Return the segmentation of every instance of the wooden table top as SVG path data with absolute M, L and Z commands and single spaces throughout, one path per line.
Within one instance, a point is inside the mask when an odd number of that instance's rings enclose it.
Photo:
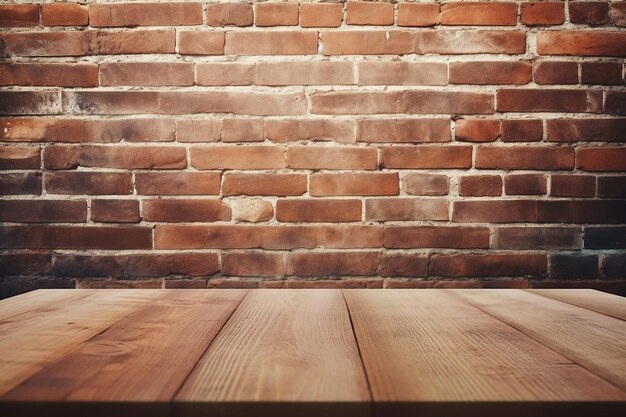
M 331 289 L 217 290 L 40 290 L 0 301 L 0 416 L 12 416 L 300 416 L 556 416 L 625 416 L 626 406 L 626 299 L 592 290 L 335 290 Z

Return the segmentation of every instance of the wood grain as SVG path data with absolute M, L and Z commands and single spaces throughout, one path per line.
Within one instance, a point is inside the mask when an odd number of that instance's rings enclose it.
M 508 415 L 522 402 L 588 401 L 626 400 L 626 394 L 616 387 L 520 332 L 455 297 L 445 290 L 402 290 L 377 291 L 349 290 L 344 291 L 375 402 L 387 403 L 387 407 L 377 407 L 377 411 L 391 415 L 441 415 L 454 410 L 446 407 L 457 402 L 464 402 L 455 409 L 465 415 L 480 415 L 485 409 L 485 402 L 508 402 L 509 406 L 498 409 L 495 404 L 490 408 Z M 400 406 L 394 408 L 393 402 L 399 402 Z
M 73 290 L 72 295 L 66 299 L 44 304 L 29 311 L 14 315 L 0 323 L 0 395 L 5 393 L 50 363 L 61 358 L 79 344 L 96 335 L 138 308 L 163 294 L 160 290 Z
M 73 298 L 84 297 L 85 293 L 71 289 L 40 290 L 41 289 L 14 296 L 6 299 L 0 300 L 0 326 L 6 326 L 8 318 L 26 313 L 32 310 L 48 305 L 66 302 Z
M 598 312 L 607 315 L 624 320 L 626 320 L 626 298 L 611 294 L 591 289 L 529 289 L 528 292 L 550 298 Z
M 323 409 L 325 415 L 368 415 L 370 399 L 364 372 L 345 303 L 340 290 L 311 289 L 307 290 L 267 290 L 253 290 L 241 304 L 210 347 L 176 398 L 176 410 L 182 415 L 202 415 L 227 413 L 231 415 L 322 415 L 316 405 L 331 405 Z
M 624 321 L 576 306 L 567 304 L 521 290 L 493 290 L 485 291 L 453 290 L 456 294 L 482 310 L 514 327 L 626 391 L 626 325 Z

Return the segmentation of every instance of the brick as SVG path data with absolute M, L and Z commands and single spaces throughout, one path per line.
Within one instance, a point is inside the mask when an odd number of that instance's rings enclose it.
M 497 110 L 503 112 L 547 112 L 596 113 L 600 112 L 602 105 L 602 96 L 599 91 L 593 90 L 567 90 L 545 89 L 499 89 L 497 92 Z
M 252 85 L 255 83 L 256 71 L 256 65 L 252 63 L 215 63 L 196 63 L 196 81 L 198 85 L 215 86 L 244 85 Z
M 382 228 L 378 226 L 344 225 L 287 225 L 275 226 L 245 225 L 193 226 L 171 225 L 157 225 L 155 230 L 155 249 L 184 249 L 205 248 L 228 249 L 267 249 L 271 250 L 333 248 L 340 249 L 379 248 L 382 244 Z
M 77 87 L 89 87 L 98 85 L 98 66 L 94 64 L 49 64 L 16 63 L 12 64 L 0 64 L 0 85 L 46 86 Z
M 0 56 L 72 56 L 95 55 L 136 54 L 163 53 L 173 53 L 175 46 L 175 30 L 161 30 L 103 31 L 98 30 L 78 31 L 29 32 L 0 34 Z
M 21 275 L 42 275 L 49 274 L 51 269 L 51 258 L 50 254 L 24 253 L 17 253 L 13 254 L 0 254 L 0 276 Z
M 440 22 L 444 25 L 470 25 L 515 26 L 517 23 L 517 5 L 512 3 L 496 2 L 453 2 L 442 4 L 441 9 Z
M 441 281 L 432 279 L 424 280 L 418 280 L 414 279 L 410 280 L 395 280 L 391 279 L 389 280 L 385 280 L 385 288 L 396 289 L 419 289 L 442 288 L 482 288 L 483 286 L 482 281 L 472 280 L 465 280 L 461 281 L 455 280 L 441 280 Z
M 626 255 L 622 254 L 611 254 L 605 255 L 602 270 L 604 278 L 614 279 L 622 279 L 626 278 Z
M 528 84 L 532 79 L 532 65 L 526 61 L 506 62 L 473 61 L 469 62 L 452 62 L 450 65 L 450 83 L 455 84 L 474 84 L 483 85 L 506 84 L 517 85 Z
M 626 26 L 626 3 L 612 3 L 610 13 L 610 21 L 614 26 L 622 27 Z
M 307 176 L 302 174 L 276 174 L 226 173 L 223 178 L 222 191 L 224 196 L 245 195 L 268 196 L 300 196 L 307 192 Z
M 545 275 L 547 271 L 547 260 L 545 255 L 533 254 L 497 254 L 475 255 L 441 255 L 437 254 L 430 257 L 429 276 L 458 277 L 495 277 L 499 276 L 522 277 L 526 276 L 533 277 L 541 277 Z
M 19 146 L 0 146 L 0 169 L 8 170 L 15 169 L 39 169 L 41 166 L 41 150 L 39 147 Z
M 87 26 L 89 21 L 88 7 L 83 5 L 71 3 L 50 3 L 46 4 L 42 4 L 41 13 L 41 18 L 43 26 Z
M 442 91 L 413 91 L 400 92 L 396 91 L 324 92 L 316 93 L 311 96 L 312 113 L 321 114 L 351 115 L 356 114 L 492 114 L 494 110 L 493 95 L 489 93 Z
M 110 279 L 78 279 L 76 282 L 76 288 L 81 289 L 162 289 L 164 284 L 162 279 L 156 280 L 154 279 L 146 280 L 132 279 L 134 280 L 124 279 L 120 280 Z
M 287 148 L 287 167 L 294 169 L 327 169 L 356 170 L 360 169 L 365 170 L 375 170 L 377 167 L 377 154 L 376 149 L 367 147 L 343 147 L 339 148 L 333 147 L 311 146 L 295 146 Z
M 352 1 L 347 3 L 346 10 L 346 23 L 349 25 L 369 25 L 386 26 L 393 25 L 394 19 L 394 4 L 382 2 L 379 3 L 371 2 Z
M 274 211 L 272 203 L 258 198 L 254 198 L 250 199 L 242 199 L 232 200 L 231 202 L 232 220 L 240 222 L 262 222 L 270 220 L 274 217 Z
M 558 254 L 550 256 L 550 277 L 556 279 L 594 279 L 599 278 L 598 257 L 595 255 L 569 255 Z
M 224 32 L 181 31 L 179 37 L 179 53 L 182 55 L 223 55 L 225 48 L 225 36 Z
M 223 221 L 230 220 L 230 208 L 219 199 L 195 199 L 191 200 L 169 199 L 153 199 L 142 201 L 142 218 L 147 221 L 164 222 L 202 222 Z
M 359 85 L 446 85 L 448 82 L 448 69 L 446 63 L 424 62 L 415 62 L 397 61 L 391 62 L 379 61 L 359 62 Z
M 622 75 L 622 65 L 617 62 L 583 62 L 581 65 L 582 69 L 581 74 L 581 80 L 582 84 L 599 85 L 621 85 L 624 83 Z
M 619 142 L 623 140 L 623 133 L 626 129 L 626 119 L 622 118 L 611 118 L 609 119 L 556 119 L 547 121 L 547 138 L 549 141 L 562 142 L 574 142 L 578 141 L 591 142 Z
M 569 3 L 569 15 L 571 23 L 591 25 L 600 25 L 608 23 L 609 19 L 609 1 L 597 2 L 579 2 L 577 1 Z
M 426 277 L 428 273 L 428 257 L 423 255 L 413 254 L 383 254 L 381 258 L 380 271 L 380 275 L 384 277 Z
M 383 247 L 393 249 L 430 248 L 456 248 L 460 249 L 481 248 L 489 248 L 489 229 L 482 227 L 446 227 L 424 226 L 386 226 L 384 229 L 384 240 Z
M 262 119 L 254 118 L 252 119 L 226 119 L 222 120 L 221 140 L 224 142 L 260 142 L 264 140 L 264 125 Z
M 5 248 L 59 249 L 77 249 L 81 250 L 94 249 L 152 249 L 152 229 L 148 227 L 87 227 L 65 226 L 5 226 L 0 229 L 0 247 Z
M 601 148 L 580 148 L 576 149 L 576 168 L 586 171 L 626 171 L 626 148 L 615 147 L 615 148 L 607 147 Z
M 626 56 L 626 32 L 588 31 L 541 31 L 537 33 L 537 50 L 540 55 L 568 55 L 591 56 L 609 56 L 622 57 Z
M 580 227 L 532 227 L 525 226 L 521 227 L 500 227 L 497 229 L 493 245 L 494 249 L 518 250 L 565 249 L 579 249 L 580 245 L 582 232 Z
M 502 142 L 537 142 L 543 140 L 543 122 L 540 120 L 530 120 L 527 119 L 523 120 L 502 120 Z
M 75 114 L 110 114 L 127 115 L 141 113 L 159 113 L 159 93 L 155 91 L 96 91 L 84 90 L 86 91 L 64 91 L 63 96 L 64 108 L 66 113 Z
M 36 172 L 30 172 L 26 173 L 14 173 L 0 174 L 0 195 L 40 195 L 42 188 L 41 174 Z
M 443 221 L 448 220 L 448 200 L 439 198 L 420 199 L 416 198 L 378 198 L 365 200 L 365 221 L 405 221 L 424 220 Z
M 225 55 L 249 55 L 253 56 L 260 55 L 317 55 L 318 43 L 317 31 L 264 31 L 258 30 L 256 31 L 234 31 L 226 33 L 225 46 Z
M 2 91 L 0 94 L 0 115 L 35 115 L 58 114 L 62 113 L 60 96 L 59 92 L 55 91 Z
M 39 6 L 36 4 L 7 4 L 3 5 L 0 5 L 0 27 L 21 27 L 38 26 L 39 22 Z
M 165 118 L 103 119 L 97 120 L 69 119 L 39 117 L 37 118 L 0 118 L 0 139 L 4 141 L 35 142 L 120 142 L 173 141 L 175 137 L 175 131 L 174 120 Z
M 578 65 L 576 62 L 558 61 L 536 61 L 534 67 L 534 79 L 537 84 L 547 85 L 550 84 L 578 84 Z
M 254 17 L 253 8 L 252 4 L 246 3 L 210 3 L 206 5 L 207 9 L 207 25 L 219 27 L 224 26 L 236 26 L 243 27 L 252 25 Z
M 310 175 L 310 196 L 364 196 L 387 195 L 399 195 L 399 178 L 397 173 L 340 173 L 334 174 L 319 173 Z
M 531 147 L 513 146 L 507 147 L 481 147 L 477 149 L 475 164 L 475 168 L 488 169 L 508 169 L 545 170 L 570 170 L 574 168 L 574 150 L 570 148 L 544 147 L 535 146 Z
M 502 195 L 502 191 L 503 185 L 501 176 L 491 175 L 472 175 L 470 176 L 465 176 L 459 177 L 459 182 L 458 186 L 460 196 L 475 196 L 479 197 L 488 196 L 498 196 Z
M 565 18 L 563 2 L 549 1 L 543 1 L 539 2 L 523 2 L 521 5 L 521 24 L 532 26 L 545 25 L 560 25 L 564 23 Z
M 214 146 L 203 148 L 192 148 L 191 153 L 191 165 L 197 169 L 277 169 L 285 167 L 285 152 L 283 148 L 272 146 Z
M 265 119 L 265 135 L 270 141 L 277 142 L 283 142 L 307 140 L 318 141 L 335 141 L 341 143 L 355 143 L 355 122 L 351 120 L 343 120 L 319 118 L 308 119 Z
M 135 200 L 115 200 L 108 199 L 104 200 L 92 200 L 91 207 L 91 220 L 95 222 L 110 223 L 137 223 L 140 221 L 139 206 L 139 202 Z
M 255 3 L 255 25 L 260 27 L 269 26 L 294 26 L 298 25 L 299 19 L 299 8 L 298 3 Z
M 479 119 L 458 119 L 456 122 L 455 137 L 456 141 L 473 142 L 492 142 L 498 139 L 501 135 L 501 124 L 500 120 Z
M 397 146 L 393 147 L 384 147 L 380 148 L 380 165 L 385 168 L 416 169 L 466 169 L 471 166 L 472 154 L 472 148 L 469 146 L 419 146 L 415 147 L 405 146 Z
M 584 235 L 584 249 L 626 249 L 626 227 L 620 226 L 612 226 L 608 227 L 602 226 L 590 226 L 585 228 Z
M 344 279 L 303 279 L 305 280 L 292 279 L 277 281 L 273 281 L 267 280 L 260 283 L 260 288 L 311 289 L 333 289 L 382 288 L 382 280 L 375 278 L 359 278 L 347 277 Z
M 185 62 L 167 63 L 156 62 L 146 63 L 132 62 L 134 63 L 104 63 L 100 64 L 100 83 L 104 86 L 182 86 L 190 86 L 194 84 L 194 64 Z
M 605 113 L 619 115 L 626 115 L 626 93 L 619 91 L 607 91 L 605 101 Z
M 403 175 L 402 182 L 403 189 L 408 195 L 429 196 L 443 196 L 448 194 L 449 190 L 449 179 L 446 175 L 418 173 Z
M 536 201 L 522 200 L 510 200 L 504 201 L 500 200 L 480 201 L 475 201 L 457 201 L 453 203 L 452 218 L 453 222 L 480 222 L 499 223 L 522 222 L 535 222 L 539 219 L 536 210 L 537 205 Z
M 78 194 L 101 195 L 125 195 L 132 194 L 133 189 L 132 180 L 132 175 L 129 173 L 113 172 L 48 172 L 44 173 L 44 186 L 47 193 L 52 194 Z
M 358 31 L 323 31 L 320 36 L 322 43 L 324 55 L 391 55 L 416 53 L 417 54 L 517 54 L 524 53 L 526 48 L 526 41 L 525 34 L 521 32 L 498 30 L 430 30 L 415 32 L 397 30 L 383 31 Z
M 86 219 L 87 206 L 85 201 L 73 201 L 67 200 L 63 201 L 53 200 L 0 200 L 0 221 L 7 222 L 38 223 L 51 223 L 60 222 L 69 223 L 84 222 Z
M 194 278 L 192 279 L 176 278 L 171 279 L 165 279 L 164 284 L 164 289 L 196 289 L 207 288 L 207 279 L 198 279 Z
M 141 146 L 125 147 L 107 146 L 53 145 L 46 147 L 44 154 L 44 166 L 48 169 L 75 169 L 79 167 L 95 167 L 129 169 L 168 169 L 185 168 L 187 165 L 185 149 L 180 147 L 155 147 Z
M 596 179 L 594 176 L 580 175 L 552 175 L 550 179 L 550 195 L 560 197 L 594 197 L 596 193 Z
M 300 27 L 338 27 L 341 25 L 343 18 L 343 6 L 339 3 L 301 3 L 299 11 L 300 17 Z
M 179 142 L 215 142 L 221 140 L 221 133 L 222 121 L 218 119 L 193 119 L 189 120 L 176 120 L 176 140 Z
M 438 3 L 432 2 L 434 3 L 421 3 L 417 4 L 413 3 L 399 3 L 397 6 L 397 26 L 413 26 L 422 27 L 433 26 L 439 23 L 440 7 Z
M 378 119 L 362 119 L 357 121 L 357 141 L 361 142 L 378 143 L 414 143 L 437 142 L 449 142 L 451 138 L 450 127 L 450 121 L 447 119 L 409 119 L 405 118 L 399 119 Z
M 220 174 L 215 172 L 139 172 L 135 174 L 135 185 L 137 194 L 144 195 L 219 195 L 221 178 Z
M 278 277 L 286 275 L 286 255 L 283 253 L 252 253 L 230 252 L 221 254 L 222 275 L 227 276 L 256 277 Z
M 197 25 L 202 24 L 203 18 L 202 3 L 180 2 L 174 3 L 128 3 L 106 4 L 91 4 L 89 10 L 89 22 L 92 27 L 117 27 L 126 26 L 130 27 L 139 26 L 168 26 Z
M 308 252 L 292 252 L 287 255 L 287 275 L 323 277 L 334 276 L 363 276 L 374 275 L 377 273 L 380 259 L 380 252 L 328 252 L 324 253 Z
M 598 196 L 608 198 L 626 198 L 626 178 L 623 176 L 611 176 L 607 177 L 603 176 L 598 178 Z
M 539 174 L 517 174 L 513 175 L 506 175 L 504 178 L 504 187 L 506 195 L 545 195 L 547 192 L 547 181 L 545 175 Z
M 361 221 L 362 214 L 361 200 L 339 200 L 325 199 L 321 200 L 315 199 L 300 199 L 294 200 L 286 199 L 276 201 L 276 219 L 281 222 L 346 222 Z
M 260 85 L 274 86 L 287 85 L 347 85 L 354 84 L 354 75 L 353 64 L 349 62 L 331 62 L 327 61 L 313 62 L 286 62 L 260 62 L 256 64 L 256 73 L 255 84 Z

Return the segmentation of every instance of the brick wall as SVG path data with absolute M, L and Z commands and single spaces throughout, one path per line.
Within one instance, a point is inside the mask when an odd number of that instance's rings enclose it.
M 39 287 L 229 287 L 236 286 L 469 287 L 588 286 L 619 292 L 626 290 L 626 91 L 624 84 L 626 1 L 576 1 L 271 3 L 179 2 L 126 3 L 106 1 L 79 3 L 2 1 L 0 5 L 0 223 L 0 287 L 3 296 Z

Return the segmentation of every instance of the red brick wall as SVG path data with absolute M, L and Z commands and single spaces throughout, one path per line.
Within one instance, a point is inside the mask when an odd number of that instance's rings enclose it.
M 586 286 L 624 292 L 626 280 L 626 91 L 624 87 L 626 1 L 576 1 L 271 3 L 177 2 L 127 3 L 113 2 L 63 3 L 2 1 L 0 7 L 0 192 L 0 287 L 3 295 L 49 286 L 107 287 L 324 286 L 384 287 L 481 286 L 495 287 Z

